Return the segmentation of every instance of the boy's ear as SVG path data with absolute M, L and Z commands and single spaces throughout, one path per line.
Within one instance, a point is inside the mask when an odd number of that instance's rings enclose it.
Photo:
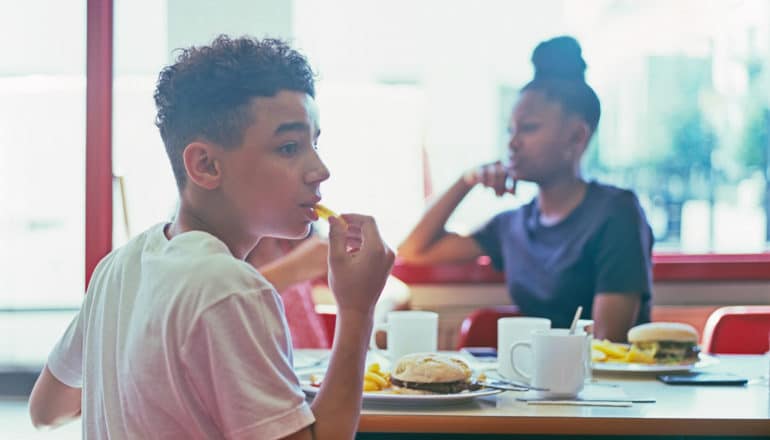
M 185 169 L 189 180 L 196 185 L 204 189 L 211 190 L 218 188 L 221 182 L 222 174 L 221 163 L 218 159 L 215 149 L 212 145 L 202 142 L 191 142 L 183 151 L 183 160 Z

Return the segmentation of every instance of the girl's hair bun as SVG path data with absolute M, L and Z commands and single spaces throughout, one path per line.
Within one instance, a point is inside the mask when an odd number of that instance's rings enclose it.
M 586 64 L 582 57 L 581 47 L 575 38 L 568 36 L 560 36 L 540 43 L 533 52 L 531 60 L 534 65 L 535 71 L 535 80 L 540 79 L 557 79 L 579 81 L 584 81 Z

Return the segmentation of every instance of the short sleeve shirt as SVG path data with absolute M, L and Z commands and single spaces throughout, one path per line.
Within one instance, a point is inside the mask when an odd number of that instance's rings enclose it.
M 162 225 L 157 225 L 104 258 L 94 272 L 81 310 L 52 351 L 46 364 L 54 376 L 66 385 L 83 388 L 83 438 L 202 439 L 269 439 L 282 438 L 311 425 L 315 421 L 292 367 L 291 341 L 280 297 L 271 285 L 250 265 L 233 257 L 225 244 L 212 235 L 199 231 L 188 232 L 167 240 Z
M 472 236 L 491 259 L 494 266 L 505 273 L 507 287 L 513 301 L 525 315 L 550 318 L 554 327 L 568 327 L 578 305 L 583 306 L 583 318 L 590 318 L 595 295 L 602 292 L 639 295 L 642 302 L 636 323 L 649 322 L 652 290 L 651 257 L 653 238 L 651 229 L 635 195 L 630 191 L 590 181 L 583 200 L 567 217 L 557 224 L 548 226 L 541 224 L 537 199 L 517 209 L 498 214 Z

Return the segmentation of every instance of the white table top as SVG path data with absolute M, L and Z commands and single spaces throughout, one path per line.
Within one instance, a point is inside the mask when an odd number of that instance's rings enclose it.
M 770 435 L 770 389 L 767 384 L 770 367 L 767 356 L 731 356 L 717 356 L 719 362 L 702 371 L 731 373 L 750 379 L 749 385 L 743 386 L 674 386 L 660 383 L 653 374 L 623 373 L 594 373 L 594 382 L 601 386 L 620 386 L 629 397 L 653 397 L 656 403 L 635 403 L 628 407 L 619 407 L 531 405 L 515 399 L 522 393 L 506 392 L 460 404 L 431 407 L 364 406 L 360 426 L 361 432 L 405 432 L 555 434 L 696 435 Z M 324 352 L 299 350 L 298 356 L 316 356 Z M 474 362 L 473 368 L 484 364 Z

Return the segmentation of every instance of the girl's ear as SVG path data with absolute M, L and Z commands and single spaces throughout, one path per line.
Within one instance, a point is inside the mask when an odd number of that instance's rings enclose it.
M 587 123 L 576 117 L 570 123 L 568 139 L 567 140 L 568 145 L 565 149 L 565 159 L 571 160 L 581 157 L 586 148 L 592 133 Z
M 221 183 L 222 177 L 221 163 L 218 159 L 216 148 L 210 144 L 195 141 L 189 144 L 185 148 L 183 152 L 183 160 L 188 180 L 192 183 L 204 189 L 211 190 L 218 188 Z
M 583 149 L 585 148 L 589 141 L 591 136 L 591 131 L 587 123 L 576 118 L 574 124 L 573 122 L 570 136 L 569 141 L 571 145 L 578 146 Z

